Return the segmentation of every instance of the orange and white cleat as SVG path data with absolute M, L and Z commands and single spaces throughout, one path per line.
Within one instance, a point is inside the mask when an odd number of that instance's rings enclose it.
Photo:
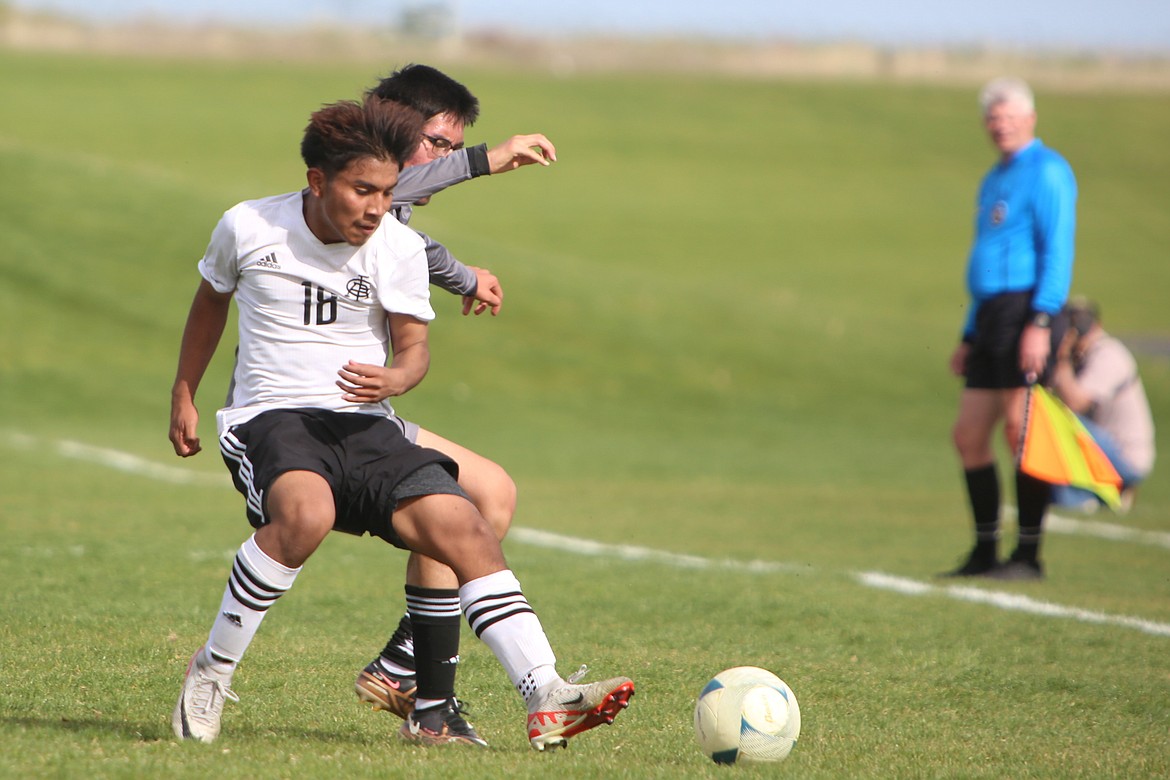
M 528 714 L 528 732 L 530 743 L 535 750 L 543 751 L 548 748 L 566 747 L 569 738 L 600 725 L 612 724 L 616 716 L 629 705 L 630 699 L 634 694 L 634 683 L 628 677 L 617 677 L 589 684 L 577 684 L 587 670 L 585 666 L 567 680 L 550 684 L 545 691 L 535 698 Z

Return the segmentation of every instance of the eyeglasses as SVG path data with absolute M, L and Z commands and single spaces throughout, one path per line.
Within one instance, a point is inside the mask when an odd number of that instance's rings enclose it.
M 446 138 L 422 134 L 422 138 L 429 143 L 435 156 L 440 157 L 444 157 L 448 155 L 452 152 L 463 148 L 463 143 L 454 144 Z

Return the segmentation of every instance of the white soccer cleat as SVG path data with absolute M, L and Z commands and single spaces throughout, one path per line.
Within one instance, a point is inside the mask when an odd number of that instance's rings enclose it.
M 172 728 L 179 739 L 192 739 L 206 743 L 213 742 L 219 735 L 224 704 L 227 699 L 238 702 L 238 696 L 228 687 L 231 681 L 230 675 L 225 676 L 201 666 L 198 661 L 204 649 L 200 648 L 192 657 L 189 663 L 182 691 L 172 716 Z
M 585 666 L 567 682 L 554 683 L 534 701 L 529 711 L 527 724 L 530 743 L 535 750 L 543 751 L 547 748 L 566 747 L 569 738 L 600 725 L 611 724 L 619 712 L 628 706 L 630 698 L 634 695 L 634 683 L 627 677 L 617 677 L 589 684 L 575 684 L 584 673 Z

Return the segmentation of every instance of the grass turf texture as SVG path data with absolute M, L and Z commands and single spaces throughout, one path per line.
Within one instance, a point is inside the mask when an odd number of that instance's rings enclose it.
M 800 743 L 780 772 L 803 777 L 1090 777 L 1170 775 L 1170 639 L 1108 624 L 1032 616 L 930 594 L 915 597 L 863 587 L 854 574 L 870 570 L 921 580 L 955 563 L 969 543 L 970 527 L 949 433 L 958 387 L 945 368 L 963 316 L 962 275 L 976 181 L 991 161 L 971 88 L 592 76 L 553 78 L 452 69 L 480 95 L 485 111 L 469 142 L 540 130 L 557 142 L 560 163 L 456 188 L 417 212 L 416 225 L 502 277 L 507 299 L 501 318 L 462 321 L 455 298 L 437 292 L 431 376 L 397 405 L 402 413 L 505 464 L 521 487 L 517 526 L 685 555 L 792 564 L 766 574 L 575 554 L 511 540 L 505 548 L 557 649 L 564 674 L 587 661 L 596 675 L 631 674 L 639 693 L 615 726 L 576 739 L 566 755 L 538 756 L 524 744 L 522 705 L 489 653 L 466 632 L 459 687 L 492 751 L 424 750 L 398 743 L 395 719 L 357 706 L 351 679 L 380 647 L 401 610 L 403 555 L 367 538 L 331 537 L 263 627 L 235 682 L 243 702 L 227 706 L 223 737 L 213 747 L 175 743 L 168 722 L 187 656 L 204 638 L 246 524 L 214 449 L 213 411 L 226 385 L 231 343 L 225 343 L 200 393 L 205 454 L 180 464 L 166 440 L 170 380 L 200 255 L 219 213 L 237 201 L 301 187 L 298 139 L 311 109 L 364 88 L 379 74 L 365 67 L 186 63 L 3 54 L 0 202 L 0 516 L 5 584 L 0 632 L 0 776 L 397 777 L 423 769 L 463 777 L 720 777 L 692 742 L 690 712 L 700 687 L 721 668 L 749 663 L 774 670 L 797 691 L 805 721 Z M 1161 94 L 1040 93 L 1040 136 L 1071 159 L 1082 187 L 1075 290 L 1100 299 L 1110 331 L 1166 343 L 1170 184 L 1170 108 Z M 1047 582 L 990 588 L 1091 611 L 1170 623 L 1170 552 L 1164 547 L 1053 533 L 1046 541 Z M 61 455 L 62 440 L 110 448 L 199 476 L 199 485 L 172 484 Z M 1170 487 L 1158 472 L 1120 523 L 1139 531 L 1170 532 Z M 1157 421 L 1170 420 L 1170 360 L 1152 351 L 1138 355 Z

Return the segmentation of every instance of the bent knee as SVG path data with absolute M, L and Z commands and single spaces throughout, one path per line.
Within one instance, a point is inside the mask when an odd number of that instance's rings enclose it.
M 973 449 L 979 437 L 968 427 L 957 423 L 952 429 L 951 436 L 954 447 L 961 453 L 968 452 Z
M 975 464 L 980 464 L 991 461 L 994 457 L 990 440 L 980 431 L 956 425 L 952 432 L 953 443 L 965 467 L 970 467 Z
M 492 491 L 482 504 L 476 504 L 481 514 L 493 530 L 497 538 L 502 540 L 508 532 L 515 513 L 517 502 L 517 488 L 514 482 L 505 472 L 501 479 L 494 484 Z
M 459 483 L 475 507 L 492 528 L 499 539 L 503 538 L 510 527 L 517 503 L 517 488 L 515 483 L 503 468 L 483 458 L 474 463 L 473 467 L 463 468 L 462 463 Z
M 335 518 L 335 505 L 331 489 L 323 477 L 314 473 L 298 471 L 284 473 L 274 481 L 268 492 L 265 502 L 265 513 L 269 524 L 300 534 L 323 537 L 332 529 Z

